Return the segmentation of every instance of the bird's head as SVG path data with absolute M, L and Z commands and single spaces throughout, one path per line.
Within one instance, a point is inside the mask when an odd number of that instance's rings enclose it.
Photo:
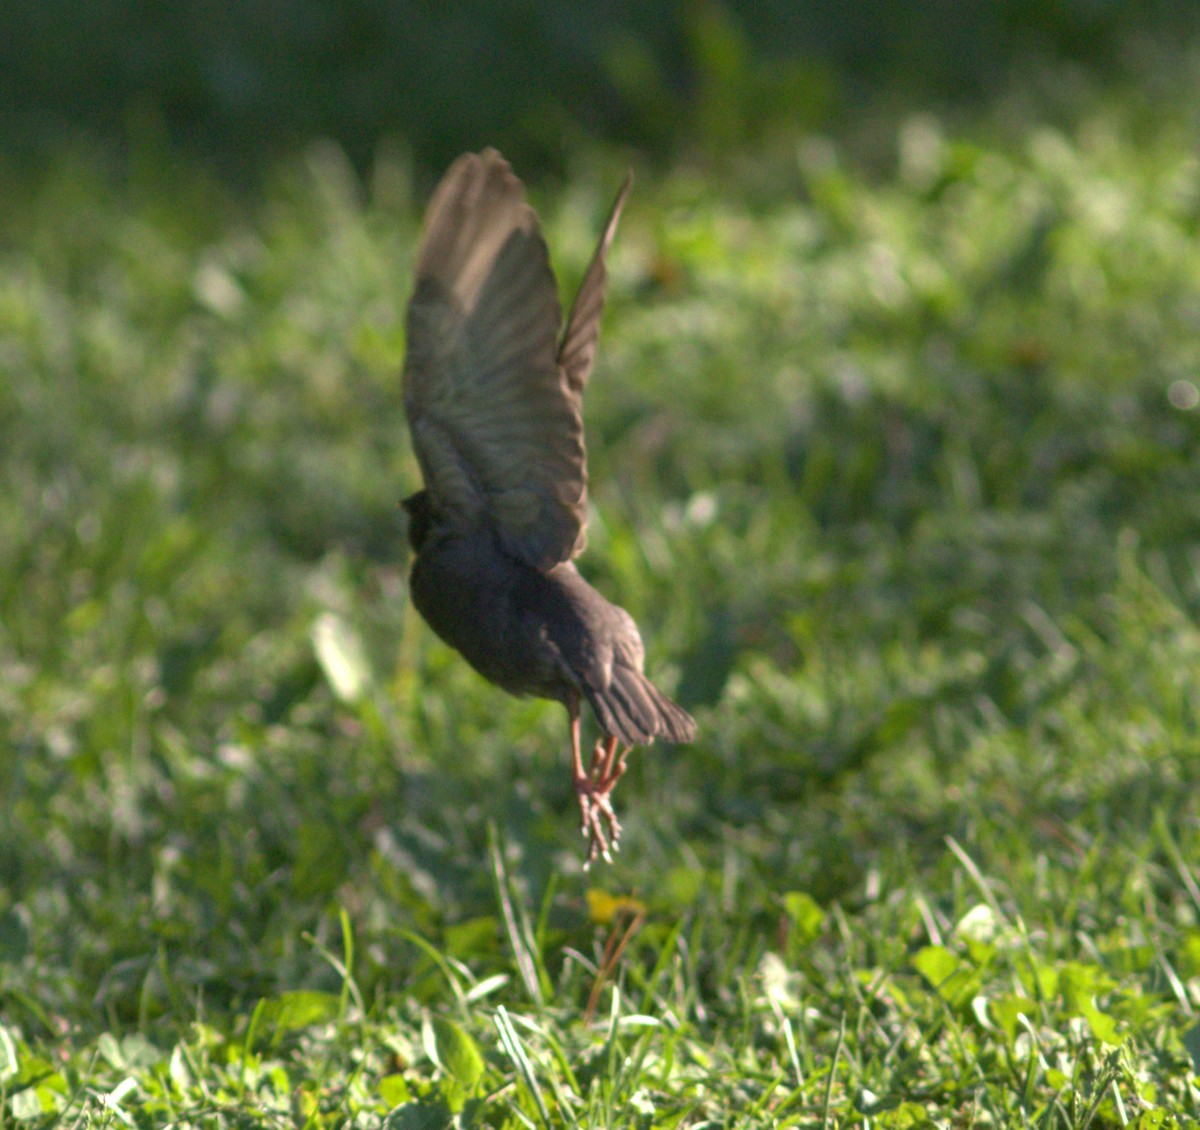
M 432 502 L 427 491 L 421 490 L 403 500 L 401 504 L 408 515 L 408 536 L 413 553 L 419 553 L 432 530 L 435 520 Z

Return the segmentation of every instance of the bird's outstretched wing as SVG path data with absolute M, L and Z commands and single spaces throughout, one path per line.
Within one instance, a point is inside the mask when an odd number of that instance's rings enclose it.
M 543 571 L 573 557 L 583 546 L 587 485 L 581 397 L 594 352 L 603 292 L 603 257 L 615 225 L 615 211 L 585 279 L 559 350 L 561 312 L 547 250 L 536 216 L 508 163 L 493 149 L 459 158 L 446 173 L 429 204 L 417 260 L 416 287 L 409 308 L 404 398 L 415 450 L 439 522 L 466 530 L 490 522 L 507 551 Z
M 614 237 L 619 218 L 632 183 L 631 171 L 626 177 L 613 205 L 607 222 L 575 299 L 560 345 L 558 359 L 570 389 L 581 393 L 589 377 L 594 360 L 599 332 L 599 325 L 606 294 L 606 255 Z

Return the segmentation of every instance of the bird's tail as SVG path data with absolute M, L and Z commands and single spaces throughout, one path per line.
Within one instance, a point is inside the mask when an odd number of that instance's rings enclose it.
M 610 685 L 603 690 L 585 689 L 585 693 L 603 730 L 629 745 L 645 745 L 658 738 L 677 743 L 691 742 L 698 731 L 694 719 L 681 707 L 662 694 L 642 673 L 631 666 L 616 663 Z

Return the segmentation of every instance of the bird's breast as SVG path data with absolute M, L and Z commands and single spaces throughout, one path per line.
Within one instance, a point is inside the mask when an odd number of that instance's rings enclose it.
M 460 653 L 483 676 L 509 692 L 561 699 L 570 691 L 556 663 L 555 652 L 536 602 L 531 606 L 528 595 L 531 567 L 504 555 L 490 537 L 431 538 L 414 562 L 410 583 L 414 605 L 437 635 Z

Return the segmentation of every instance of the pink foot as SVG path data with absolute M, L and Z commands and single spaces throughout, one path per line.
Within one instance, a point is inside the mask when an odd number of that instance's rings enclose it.
M 618 848 L 621 828 L 611 804 L 610 795 L 626 769 L 627 748 L 617 755 L 617 738 L 611 736 L 597 741 L 588 771 L 584 773 L 580 764 L 576 768 L 574 783 L 581 811 L 581 834 L 589 836 L 589 849 L 585 864 L 586 870 L 598 856 L 611 863 L 612 855 Z

